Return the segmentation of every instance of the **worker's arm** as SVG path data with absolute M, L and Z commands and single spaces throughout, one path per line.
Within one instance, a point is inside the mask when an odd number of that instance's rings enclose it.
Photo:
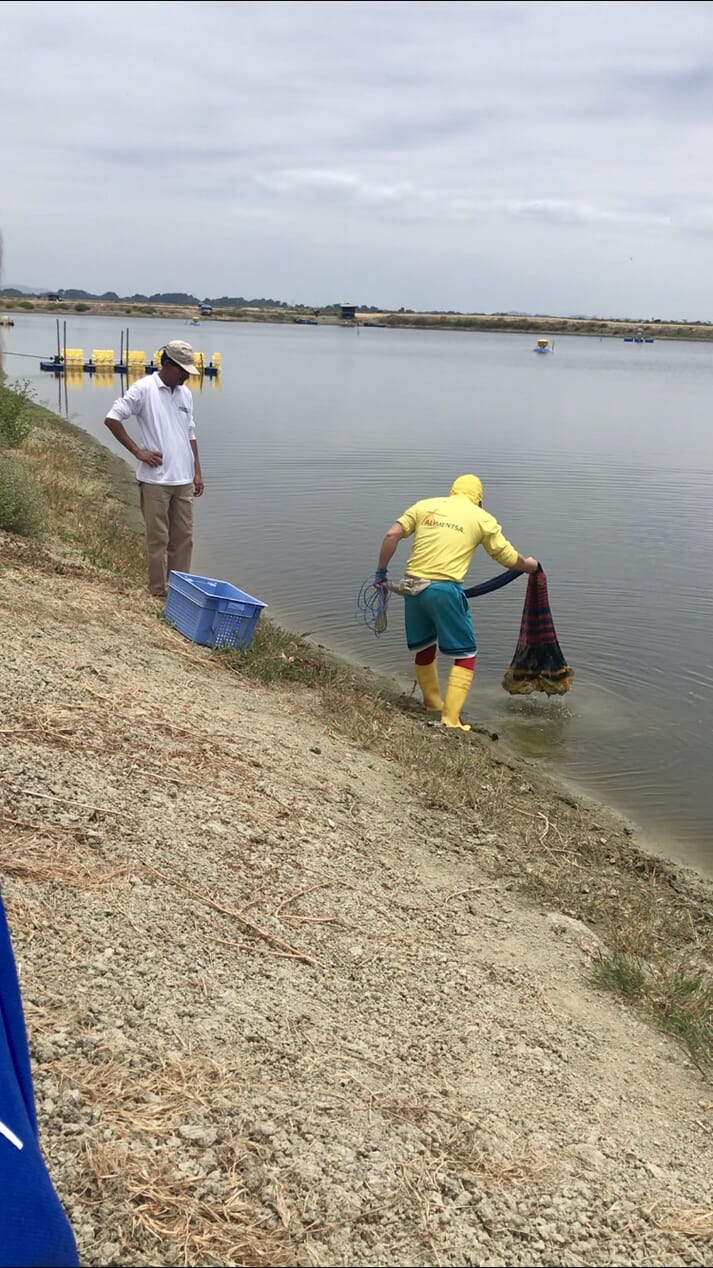
M 394 554 L 399 543 L 406 534 L 400 522 L 395 522 L 387 531 L 384 537 L 380 548 L 375 576 L 377 580 L 385 580 L 388 565 Z
M 191 439 L 190 443 L 194 458 L 194 496 L 199 497 L 204 493 L 204 483 L 202 474 L 196 439 Z
M 503 534 L 500 525 L 490 513 L 483 511 L 481 518 L 482 540 L 485 549 L 490 556 L 504 567 L 528 573 L 536 573 L 538 566 L 538 561 L 532 557 L 522 555 Z
M 143 462 L 152 467 L 157 467 L 161 465 L 163 460 L 161 452 L 141 448 L 131 437 L 120 420 L 107 416 L 104 421 L 108 428 L 120 444 L 126 448 L 139 462 Z

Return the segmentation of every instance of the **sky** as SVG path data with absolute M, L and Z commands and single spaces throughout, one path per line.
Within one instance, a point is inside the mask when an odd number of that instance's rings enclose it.
M 546 2 L 386 0 L 219 3 L 40 3 L 0 3 L 0 225 L 4 238 L 4 284 L 119 292 L 187 291 L 200 298 L 228 294 L 318 305 L 342 301 L 396 308 L 713 320 L 713 3 Z

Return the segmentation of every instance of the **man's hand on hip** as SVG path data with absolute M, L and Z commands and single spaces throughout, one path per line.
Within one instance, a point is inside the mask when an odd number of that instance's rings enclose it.
M 155 468 L 161 465 L 163 461 L 163 457 L 161 452 L 147 449 L 137 449 L 135 455 L 138 461 Z

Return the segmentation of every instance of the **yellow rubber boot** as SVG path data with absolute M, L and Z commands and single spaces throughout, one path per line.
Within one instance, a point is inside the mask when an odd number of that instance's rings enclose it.
M 415 674 L 423 695 L 423 699 L 426 709 L 437 711 L 441 711 L 443 707 L 437 665 L 435 658 L 430 664 L 423 665 L 415 663 Z
M 474 671 L 455 664 L 450 671 L 441 719 L 442 724 L 450 728 L 462 729 L 466 731 L 471 730 L 470 726 L 461 722 L 460 715 L 471 688 L 474 675 Z

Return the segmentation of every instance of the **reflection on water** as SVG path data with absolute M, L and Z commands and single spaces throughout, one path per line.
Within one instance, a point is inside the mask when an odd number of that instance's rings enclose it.
M 86 390 L 102 394 L 103 399 L 110 395 L 112 401 L 124 394 L 130 385 L 142 376 L 143 371 L 135 365 L 127 374 L 117 374 L 102 367 L 90 373 L 69 365 L 65 373 L 42 372 L 41 398 L 62 416 L 80 423 L 85 412 L 76 394 Z M 206 391 L 219 392 L 221 387 L 220 375 L 213 377 L 204 376 L 189 386 L 195 395 Z M 56 394 L 53 401 L 48 383 L 54 381 Z M 22 377 L 31 377 L 25 372 Z
M 85 390 L 101 392 L 104 397 L 109 393 L 113 400 L 124 394 L 128 387 L 143 375 L 137 370 L 127 375 L 101 372 L 86 373 L 77 369 L 70 369 L 64 374 L 44 373 L 43 377 L 45 382 L 49 379 L 56 381 L 56 404 L 52 407 L 67 418 L 71 418 L 73 414 L 81 415 L 82 411 L 76 398 L 76 393 Z M 200 393 L 207 390 L 219 393 L 221 385 L 220 376 L 211 378 L 203 377 L 190 387 L 193 393 Z
M 392 600 L 389 633 L 377 641 L 354 618 L 357 589 L 371 573 L 384 529 L 415 499 L 448 488 L 455 475 L 475 470 L 485 481 L 485 503 L 517 546 L 544 561 L 559 641 L 577 676 L 566 700 L 512 699 L 499 686 L 516 644 L 525 589 L 518 583 L 472 603 L 479 645 L 478 673 L 469 713 L 519 752 L 542 762 L 628 813 L 680 858 L 710 860 L 713 671 L 712 596 L 704 564 L 713 528 L 713 440 L 709 421 L 713 346 L 690 344 L 631 345 L 618 341 L 558 336 L 556 357 L 532 357 L 530 336 L 212 323 L 200 330 L 200 341 L 222 354 L 222 378 L 194 385 L 199 441 L 208 491 L 197 507 L 196 570 L 225 578 L 265 600 L 277 620 L 411 687 L 411 665 L 403 640 L 399 599 Z M 102 420 L 125 383 L 89 375 L 59 383 L 32 367 L 32 381 L 41 398 L 117 449 Z M 32 317 L 7 332 L 6 347 L 43 356 L 52 348 L 53 318 Z M 119 319 L 71 318 L 72 342 L 80 346 L 118 346 Z M 182 323 L 133 322 L 131 346 L 156 347 L 170 338 L 199 338 Z M 481 580 L 499 569 L 479 552 L 469 580 Z M 34 363 L 7 361 L 11 375 Z M 406 546 L 401 546 L 394 569 L 406 562 Z

